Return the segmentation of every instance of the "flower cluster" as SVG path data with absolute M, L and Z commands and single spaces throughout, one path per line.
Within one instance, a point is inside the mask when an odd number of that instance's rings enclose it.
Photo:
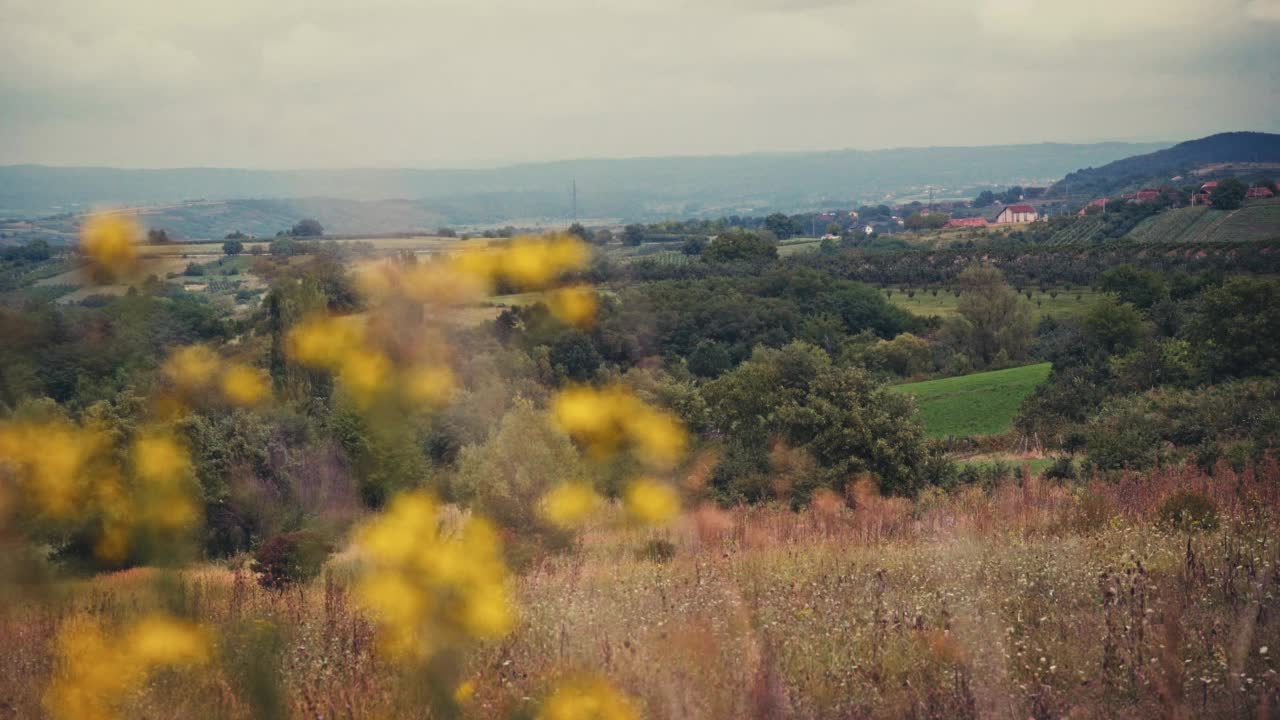
M 514 623 L 514 604 L 497 532 L 487 521 L 468 517 L 454 533 L 442 532 L 438 503 L 422 491 L 399 495 L 382 514 L 358 531 L 355 544 L 365 557 L 366 567 L 356 587 L 357 601 L 377 618 L 382 632 L 380 648 L 391 658 L 425 660 L 445 649 L 462 647 L 472 641 L 494 639 L 504 636 Z
M 209 660 L 210 642 L 205 632 L 189 623 L 158 615 L 146 617 L 116 634 L 108 634 L 97 622 L 83 615 L 75 615 L 63 625 L 57 639 L 57 664 L 53 679 L 44 694 L 44 706 L 54 720 L 108 720 L 121 716 L 120 699 L 143 684 L 154 670 L 164 667 L 201 664 Z
M 139 533 L 159 533 L 168 536 L 181 533 L 196 523 L 199 512 L 190 485 L 191 468 L 187 449 L 163 428 L 147 428 L 139 432 L 130 448 L 128 464 L 118 462 L 105 432 L 93 427 L 83 427 L 61 420 L 0 424 L 0 461 L 14 470 L 19 499 L 27 503 L 31 515 L 62 524 L 89 523 L 83 528 L 93 536 L 95 554 L 109 564 L 125 560 Z
M 193 345 L 178 349 L 171 354 L 162 367 L 162 373 L 186 400 L 199 399 L 209 400 L 219 398 L 234 405 L 251 406 L 259 404 L 270 395 L 269 383 L 264 373 L 243 363 L 223 360 L 207 347 L 200 345 Z
M 90 276 L 97 282 L 108 282 L 126 278 L 137 274 L 140 259 L 138 245 L 142 236 L 141 229 L 132 216 L 121 212 L 104 212 L 88 216 L 80 229 L 79 250 L 88 261 Z
M 640 716 L 632 702 L 603 679 L 592 675 L 585 675 L 567 679 L 559 684 L 543 702 L 538 716 L 539 720 L 637 720 Z
M 553 419 L 559 428 L 579 442 L 596 458 L 606 458 L 627 451 L 654 471 L 670 471 L 684 458 L 687 448 L 687 434 L 680 422 L 669 413 L 652 408 L 620 385 L 599 389 L 584 387 L 567 388 L 556 396 L 552 409 Z M 678 513 L 680 505 L 677 493 L 671 486 L 648 477 L 642 477 L 631 482 L 624 492 L 624 500 L 630 516 L 639 523 L 654 524 L 666 522 Z M 548 520 L 565 528 L 581 523 L 600 500 L 589 487 L 573 482 L 556 487 L 544 497 L 542 511 Z

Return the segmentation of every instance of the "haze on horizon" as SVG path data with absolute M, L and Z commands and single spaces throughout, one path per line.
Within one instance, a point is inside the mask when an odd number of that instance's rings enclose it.
M 317 0 L 84 3 L 72 0 L 0 0 L 0 162 L 137 167 L 207 166 L 256 168 L 477 166 L 553 159 L 1006 143 L 1183 140 L 1223 130 L 1280 130 L 1280 0 L 1138 2 L 997 0 L 370 0 L 359 3 Z

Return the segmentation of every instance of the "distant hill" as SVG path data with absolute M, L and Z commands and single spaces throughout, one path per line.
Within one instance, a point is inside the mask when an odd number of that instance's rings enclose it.
M 1111 196 L 1149 186 L 1196 184 L 1215 177 L 1231 174 L 1275 177 L 1280 174 L 1280 134 L 1253 132 L 1229 132 L 1185 142 L 1157 151 L 1117 160 L 1101 166 L 1082 169 L 1068 174 L 1051 188 L 1049 197 L 1060 197 L 1067 194 L 1076 199 Z M 1172 180 L 1179 175 L 1183 179 L 1178 181 Z
M 567 218 L 572 216 L 571 183 L 576 181 L 581 216 L 633 220 L 802 210 L 925 195 L 931 186 L 939 196 L 963 194 L 976 187 L 1044 183 L 1078 167 L 1101 164 L 1168 146 L 1164 143 L 1107 143 L 1080 145 L 1046 143 L 1025 145 L 915 148 L 721 156 L 578 160 L 517 165 L 488 169 L 357 169 L 281 171 L 205 168 L 147 170 L 26 165 L 0 167 L 0 218 L 28 218 L 83 211 L 99 204 L 181 206 L 184 201 L 222 202 L 227 200 L 322 198 L 370 203 L 398 200 L 417 208 L 415 223 L 481 224 L 524 218 Z M 211 234 L 249 224 L 231 214 L 208 228 Z M 333 212 L 351 217 L 376 214 L 336 208 Z

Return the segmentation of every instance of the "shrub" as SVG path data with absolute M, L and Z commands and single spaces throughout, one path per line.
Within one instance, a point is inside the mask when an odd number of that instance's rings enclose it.
M 314 578 L 319 572 L 325 560 L 332 551 L 332 545 L 317 533 L 309 531 L 299 531 L 274 536 L 264 543 L 255 554 L 251 569 L 256 574 L 260 585 L 266 589 L 281 590 L 298 583 L 304 583 Z
M 1184 530 L 1197 529 L 1212 530 L 1218 526 L 1219 520 L 1216 508 L 1210 499 L 1200 493 L 1189 491 L 1181 491 L 1169 497 L 1161 506 L 1158 512 L 1161 524 Z
M 1078 476 L 1077 470 L 1073 459 L 1066 456 L 1062 456 L 1057 458 L 1050 466 L 1043 471 L 1043 477 L 1047 479 L 1056 480 L 1076 480 Z

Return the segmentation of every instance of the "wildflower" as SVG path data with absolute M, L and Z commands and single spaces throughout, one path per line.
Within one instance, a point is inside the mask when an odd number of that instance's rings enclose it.
M 404 391 L 410 402 L 429 405 L 441 405 L 448 401 L 454 390 L 454 379 L 452 369 L 443 365 L 423 365 L 409 369 L 404 376 Z
M 567 528 L 575 526 L 585 520 L 600 504 L 600 497 L 587 482 L 566 482 L 558 485 L 547 493 L 542 499 L 541 512 L 544 518 L 555 525 Z
M 667 469 L 679 462 L 686 450 L 686 433 L 677 419 L 668 413 L 652 408 L 620 386 L 599 390 L 583 387 L 565 389 L 554 400 L 552 410 L 553 419 L 562 430 L 586 445 L 588 451 L 598 456 L 607 456 L 616 452 L 624 445 L 628 445 L 640 459 L 655 468 Z
M 333 369 L 341 365 L 348 354 L 360 347 L 364 339 L 364 324 L 358 316 L 316 316 L 303 321 L 291 330 L 287 339 L 288 352 L 294 360 L 308 366 Z
M 159 435 L 141 438 L 134 443 L 134 464 L 139 477 L 147 482 L 158 485 L 171 483 L 190 469 L 188 454 L 172 437 Z
M 575 286 L 556 290 L 547 295 L 547 304 L 552 314 L 565 323 L 579 327 L 585 327 L 590 325 L 595 316 L 597 308 L 597 300 L 595 292 L 589 287 L 581 286 Z
M 79 248 L 88 260 L 95 280 L 108 281 L 132 274 L 136 271 L 139 259 L 137 243 L 141 235 L 140 228 L 131 216 L 116 212 L 105 212 L 89 216 L 81 227 Z
M 455 689 L 453 695 L 454 701 L 459 704 L 467 704 L 474 696 L 476 688 L 476 684 L 474 680 L 468 680 L 459 684 Z
M 201 629 L 188 623 L 158 616 L 144 618 L 113 638 L 93 620 L 84 616 L 75 616 L 64 624 L 56 640 L 57 666 L 53 679 L 43 697 L 45 708 L 57 720 L 109 720 L 120 716 L 121 705 L 126 696 L 144 683 L 151 672 L 160 667 L 206 663 L 209 658 L 208 637 Z
M 679 512 L 680 503 L 676 491 L 670 486 L 649 478 L 641 478 L 632 482 L 627 488 L 624 496 L 627 510 L 637 521 L 648 524 L 665 523 Z
M 559 684 L 543 703 L 538 716 L 539 720 L 637 720 L 640 714 L 630 700 L 604 680 L 594 676 L 583 676 L 570 679 Z
M 349 352 L 343 360 L 340 368 L 339 375 L 344 387 L 359 405 L 368 405 L 383 388 L 390 373 L 390 361 L 380 352 L 364 349 L 357 349 Z
M 493 527 L 483 519 L 468 518 L 455 536 L 440 533 L 437 503 L 425 493 L 417 492 L 398 496 L 385 512 L 358 532 L 357 543 L 368 561 L 356 588 L 356 599 L 379 620 L 382 651 L 394 659 L 427 659 L 437 651 L 472 641 L 498 638 L 508 633 L 514 621 L 513 604 L 499 538 Z
M 194 345 L 179 349 L 171 354 L 162 367 L 163 374 L 179 387 L 189 390 L 202 389 L 210 384 L 218 370 L 218 358 L 211 350 L 201 345 Z
M 223 395 L 228 401 L 236 405 L 247 406 L 257 405 L 268 393 L 268 383 L 261 372 L 246 365 L 237 363 L 230 366 L 223 374 L 221 380 L 221 387 Z

